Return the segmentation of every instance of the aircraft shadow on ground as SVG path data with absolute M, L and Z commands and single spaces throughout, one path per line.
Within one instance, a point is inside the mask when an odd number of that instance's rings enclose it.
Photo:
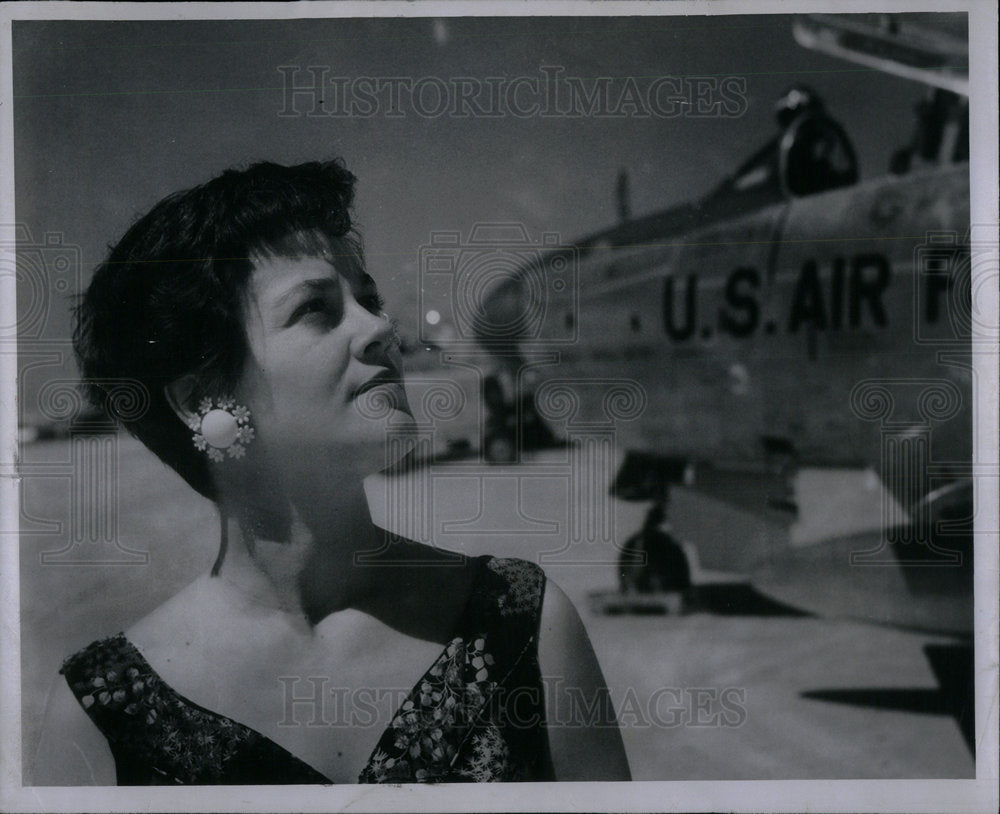
M 775 617 L 805 617 L 813 615 L 770 598 L 759 592 L 748 582 L 699 584 L 685 592 L 682 601 L 679 594 L 674 594 L 675 601 L 671 602 L 667 593 L 624 593 L 613 591 L 597 591 L 590 593 L 591 604 L 594 611 L 606 615 L 664 615 L 677 614 L 682 605 L 684 614 L 705 613 L 722 616 Z
M 520 459 L 508 461 L 489 461 L 482 450 L 466 439 L 450 443 L 445 449 L 426 451 L 415 451 L 386 469 L 383 473 L 388 476 L 404 476 L 415 471 L 443 463 L 477 461 L 487 464 L 504 464 L 511 465 L 526 462 L 532 454 L 542 450 L 565 449 L 571 445 L 565 440 L 556 438 L 545 444 L 523 449 Z
M 812 614 L 771 598 L 760 592 L 751 583 L 737 582 L 735 583 L 711 583 L 699 585 L 686 605 L 688 611 L 700 611 L 722 616 L 789 617 L 808 617 Z
M 947 715 L 955 718 L 969 751 L 975 756 L 974 724 L 975 720 L 974 697 L 973 647 L 963 644 L 928 644 L 923 647 L 938 683 L 938 688 L 884 688 L 820 689 L 800 693 L 803 698 L 862 707 L 922 714 Z

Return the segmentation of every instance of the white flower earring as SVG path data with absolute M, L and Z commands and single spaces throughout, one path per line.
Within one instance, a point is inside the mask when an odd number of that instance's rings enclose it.
M 250 412 L 246 407 L 236 404 L 234 398 L 228 397 L 217 400 L 207 397 L 199 402 L 198 415 L 191 418 L 189 425 L 194 432 L 192 439 L 196 448 L 205 452 L 212 461 L 219 462 L 223 461 L 227 452 L 230 458 L 242 458 L 245 452 L 245 447 L 255 436 L 254 428 L 250 424 Z

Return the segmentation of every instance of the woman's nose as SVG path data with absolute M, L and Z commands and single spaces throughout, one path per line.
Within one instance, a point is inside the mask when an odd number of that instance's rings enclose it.
M 359 326 L 353 340 L 353 351 L 359 358 L 366 359 L 379 358 L 394 344 L 395 330 L 388 316 L 383 312 L 376 314 L 355 302 L 353 305 L 354 315 L 358 322 Z

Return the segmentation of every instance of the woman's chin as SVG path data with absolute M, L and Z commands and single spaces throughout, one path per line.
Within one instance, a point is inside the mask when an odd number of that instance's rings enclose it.
M 386 475 L 399 474 L 409 471 L 417 461 L 430 451 L 425 444 L 421 444 L 416 434 L 406 438 L 402 435 L 386 447 L 385 465 L 378 470 Z
M 416 424 L 412 416 L 407 413 L 395 411 L 389 421 L 365 422 L 348 436 L 338 440 L 335 453 L 338 465 L 352 467 L 366 475 L 384 470 L 409 457 L 419 445 L 419 437 Z

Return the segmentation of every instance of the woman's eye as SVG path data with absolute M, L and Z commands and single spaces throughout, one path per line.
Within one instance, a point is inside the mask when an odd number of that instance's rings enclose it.
M 377 315 L 381 313 L 385 304 L 384 300 L 378 292 L 373 292 L 363 296 L 359 299 L 359 303 L 367 310 Z
M 325 299 L 319 298 L 313 298 L 301 304 L 293 313 L 289 323 L 290 324 L 315 314 L 324 315 L 328 315 L 330 311 L 330 305 Z
M 325 301 L 320 299 L 313 299 L 303 304 L 301 310 L 301 314 L 324 312 L 326 311 L 327 306 Z

